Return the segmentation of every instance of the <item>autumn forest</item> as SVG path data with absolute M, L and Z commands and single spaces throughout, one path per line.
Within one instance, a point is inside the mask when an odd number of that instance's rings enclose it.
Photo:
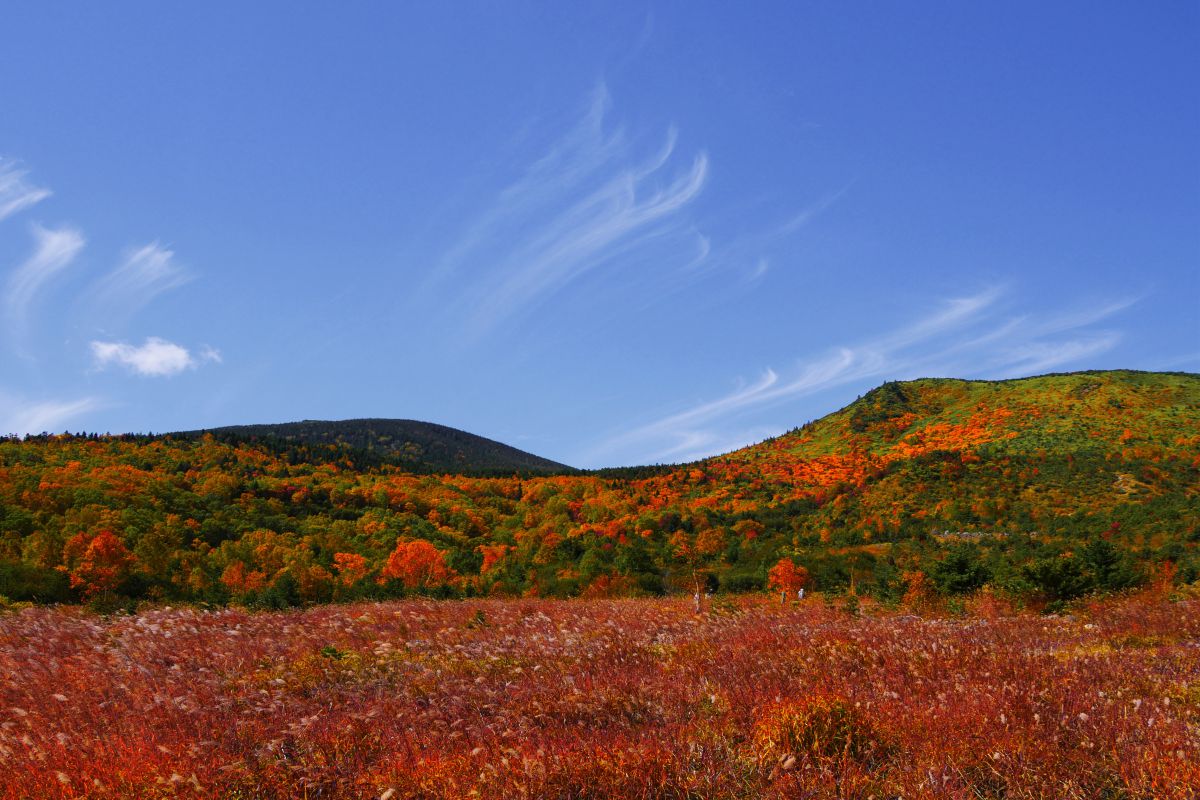
M 808 589 L 895 604 L 917 595 L 953 602 L 984 589 L 1043 606 L 1148 584 L 1166 570 L 1181 584 L 1199 578 L 1200 377 L 1189 375 L 1105 371 L 998 382 L 931 380 L 884 384 L 834 414 L 752 447 L 691 464 L 597 471 L 416 474 L 394 459 L 348 444 L 213 434 L 150 436 L 49 435 L 0 441 L 0 593 L 6 602 L 87 603 L 104 610 L 131 607 L 142 601 L 273 608 L 397 597 L 618 597 Z

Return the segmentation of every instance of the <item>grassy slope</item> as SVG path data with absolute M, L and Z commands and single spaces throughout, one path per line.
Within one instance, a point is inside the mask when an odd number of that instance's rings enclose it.
M 1003 421 L 1001 433 L 1017 435 L 1012 437 L 996 436 L 989 451 L 996 454 L 1031 454 L 1041 450 L 1082 454 L 1105 454 L 1119 451 L 1127 443 L 1118 441 L 1126 429 L 1132 431 L 1132 441 L 1159 445 L 1166 451 L 1178 451 L 1180 436 L 1200 436 L 1200 375 L 1185 373 L 1148 373 L 1122 370 L 1063 374 L 999 381 L 972 381 L 952 379 L 924 379 L 884 384 L 842 409 L 783 437 L 729 454 L 732 458 L 756 460 L 781 451 L 805 458 L 844 453 L 857 446 L 879 455 L 887 454 L 901 440 L 937 425 L 964 425 L 982 410 L 1006 409 L 1014 414 Z
M 750 466 L 787 484 L 789 466 L 825 460 L 834 465 L 849 463 L 864 473 L 858 480 L 857 503 L 877 511 L 889 501 L 936 516 L 936 506 L 950 498 L 967 498 L 977 504 L 1000 499 L 1039 511 L 1061 513 L 1135 503 L 1177 492 L 1195 498 L 1197 457 L 1200 453 L 1200 375 L 1114 371 L 1077 373 L 1001 381 L 930 379 L 885 384 L 843 409 L 792 433 L 712 461 Z

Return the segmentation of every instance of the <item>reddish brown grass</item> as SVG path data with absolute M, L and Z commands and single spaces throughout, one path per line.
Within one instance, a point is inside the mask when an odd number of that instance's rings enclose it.
M 1074 618 L 1003 615 L 989 607 L 988 618 L 933 619 L 888 615 L 852 617 L 814 601 L 797 607 L 747 598 L 695 617 L 681 600 L 409 602 L 330 607 L 286 613 L 162 609 L 108 620 L 65 609 L 29 609 L 0 616 L 0 798 L 343 798 L 593 798 L 1182 798 L 1200 795 L 1200 603 L 1141 598 L 1095 604 Z

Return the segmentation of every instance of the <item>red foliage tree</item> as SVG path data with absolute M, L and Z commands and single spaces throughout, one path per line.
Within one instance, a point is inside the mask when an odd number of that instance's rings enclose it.
M 383 579 L 399 579 L 407 589 L 429 589 L 447 584 L 455 574 L 445 563 L 444 553 L 425 540 L 415 540 L 407 542 L 400 541 L 389 557 L 386 565 L 380 574 Z
M 505 556 L 510 548 L 504 544 L 496 545 L 480 545 L 476 549 L 482 556 L 482 564 L 480 570 L 480 575 L 485 575 L 493 569 Z
M 69 540 L 64 549 L 64 559 L 72 588 L 80 592 L 84 598 L 90 599 L 115 590 L 129 575 L 135 559 L 120 538 L 111 530 L 103 529 L 90 538 L 83 532 Z
M 233 595 L 238 596 L 260 590 L 266 585 L 266 575 L 263 571 L 255 570 L 247 570 L 245 564 L 241 561 L 232 561 L 222 573 L 220 580 L 230 591 Z
M 335 569 L 337 572 L 339 581 L 345 586 L 351 586 L 363 579 L 368 573 L 367 559 L 360 554 L 339 552 L 334 554 L 333 560 Z
M 771 589 L 779 591 L 784 599 L 790 594 L 797 592 L 807 584 L 809 577 L 808 570 L 802 566 L 798 566 L 789 558 L 781 558 L 768 573 L 768 585 Z

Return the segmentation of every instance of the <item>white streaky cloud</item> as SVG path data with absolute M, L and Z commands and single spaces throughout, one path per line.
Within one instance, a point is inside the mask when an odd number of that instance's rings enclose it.
M 52 194 L 50 190 L 32 185 L 26 181 L 28 171 L 12 160 L 0 158 L 0 221 L 34 205 Z
M 911 325 L 856 346 L 837 348 L 825 357 L 802 363 L 793 379 L 771 387 L 746 400 L 743 405 L 763 406 L 816 393 L 835 386 L 901 371 L 914 365 L 915 359 L 904 352 L 907 348 L 976 321 L 981 312 L 996 301 L 1000 294 L 1000 289 L 990 288 L 973 295 L 944 301 L 942 309 Z
M 709 430 L 684 432 L 676 446 L 660 454 L 660 462 L 689 463 L 713 454 L 729 452 L 752 443 L 760 442 L 783 433 L 786 429 L 774 427 L 754 427 L 747 429 L 740 429 L 726 434 L 720 438 L 713 432 Z
M 97 408 L 100 404 L 96 399 L 90 397 L 67 401 L 55 400 L 28 403 L 5 397 L 0 397 L 0 430 L 5 434 L 27 435 L 48 432 L 61 432 L 67 421 Z
M 659 455 L 659 462 L 675 461 L 680 462 L 685 462 L 689 460 L 689 454 L 699 452 L 713 452 L 718 450 L 718 438 L 715 432 L 708 430 L 695 430 L 679 429 L 674 431 L 675 442 L 666 447 Z
M 678 457 L 681 452 L 699 453 L 699 442 L 729 440 L 728 435 L 718 431 L 705 430 L 702 426 L 715 424 L 749 410 L 764 408 L 875 374 L 881 369 L 878 353 L 841 348 L 826 356 L 803 365 L 791 380 L 780 382 L 778 373 L 768 368 L 759 381 L 739 388 L 715 400 L 701 403 L 693 407 L 609 438 L 600 446 L 587 453 L 580 463 L 589 463 L 607 453 L 658 443 L 654 450 L 645 454 L 647 460 L 659 462 Z M 709 455 L 720 450 L 708 450 Z
M 582 120 L 531 164 L 520 178 L 499 193 L 492 204 L 470 225 L 437 264 L 426 289 L 439 287 L 458 294 L 447 304 L 457 305 L 468 337 L 478 336 L 554 297 L 588 274 L 601 268 L 616 270 L 647 261 L 650 248 L 679 252 L 699 249 L 702 261 L 711 245 L 686 219 L 685 211 L 702 192 L 710 172 L 707 154 L 698 151 L 688 160 L 677 158 L 678 132 L 671 127 L 656 152 L 641 160 L 635 155 L 634 146 L 621 128 L 609 131 L 605 121 L 612 101 L 603 85 L 597 89 Z
M 1025 314 L 996 323 L 992 316 L 982 317 L 980 326 L 994 326 L 989 330 L 959 341 L 948 342 L 934 352 L 910 361 L 908 367 L 925 368 L 924 375 L 936 374 L 969 378 L 1001 379 L 1036 375 L 1107 351 L 1120 342 L 1121 334 L 1113 331 L 1094 331 L 1081 339 L 1055 338 L 1059 334 L 1074 333 L 1104 320 L 1139 302 L 1142 296 L 1133 296 L 1047 315 Z M 930 369 L 936 363 L 941 369 Z
M 694 219 L 708 185 L 712 164 L 702 148 L 682 153 L 680 131 L 668 125 L 657 149 L 647 152 L 644 143 L 653 138 L 611 123 L 612 97 L 602 84 L 593 93 L 581 118 L 567 126 L 563 134 L 528 160 L 528 165 L 461 227 L 461 232 L 434 262 L 417 301 L 421 306 L 436 306 L 461 323 L 457 331 L 459 345 L 477 341 L 496 328 L 517 323 L 553 299 L 558 306 L 599 307 L 601 297 L 626 311 L 654 305 L 700 281 L 724 281 L 724 291 L 753 292 L 780 255 L 776 248 L 848 193 L 854 181 L 824 196 L 786 220 L 754 221 L 757 228 L 714 243 Z M 578 318 L 600 318 L 597 314 L 581 313 Z
M 522 177 L 499 192 L 496 202 L 468 226 L 455 245 L 444 255 L 431 276 L 431 282 L 435 283 L 461 267 L 481 246 L 520 222 L 543 212 L 555 210 L 566 190 L 585 182 L 596 172 L 623 152 L 627 145 L 621 129 L 605 134 L 604 119 L 611 105 L 611 97 L 602 83 L 593 91 L 588 109 L 578 124 L 528 167 Z
M 194 356 L 189 350 L 182 346 L 157 337 L 148 337 L 140 347 L 122 342 L 91 341 L 90 345 L 97 370 L 116 365 L 141 376 L 168 377 L 196 367 L 205 362 L 220 362 L 220 354 L 211 348 L 204 348 L 198 356 Z
M 829 193 L 796 214 L 779 228 L 779 233 L 784 235 L 793 233 L 809 225 L 813 220 L 840 200 L 853 186 L 854 181 L 850 181 L 837 191 Z
M 70 265 L 85 245 L 85 239 L 78 230 L 68 227 L 49 229 L 34 224 L 31 228 L 35 243 L 35 250 L 32 256 L 12 272 L 6 284 L 3 305 L 10 327 L 18 337 L 23 334 L 30 308 L 45 285 Z
M 624 463 L 689 460 L 732 450 L 763 438 L 745 438 L 765 427 L 733 426 L 740 418 L 839 386 L 889 379 L 908 379 L 918 377 L 974 377 L 996 379 L 1030 376 L 1070 366 L 1088 366 L 1086 361 L 1112 349 L 1121 341 L 1120 331 L 1086 329 L 1130 306 L 1137 299 L 1123 299 L 1055 314 L 1000 317 L 995 306 L 1003 290 L 991 287 L 975 294 L 943 301 L 940 307 L 922 319 L 858 345 L 839 347 L 824 355 L 804 361 L 782 375 L 769 367 L 757 382 L 742 385 L 714 400 L 706 401 L 609 437 L 573 462 L 593 466 L 616 453 L 634 457 Z M 793 428 L 797 420 L 789 418 L 767 428 Z
M 1151 368 L 1156 371 L 1172 371 L 1184 366 L 1192 364 L 1200 364 L 1200 352 L 1171 357 L 1161 360 L 1154 364 Z
M 731 270 L 738 270 L 743 274 L 742 287 L 753 288 L 777 262 L 787 263 L 787 251 L 779 248 L 796 232 L 807 226 L 848 193 L 853 184 L 853 180 L 840 189 L 825 196 L 799 212 L 783 223 L 765 226 L 756 231 L 745 232 L 715 247 L 706 238 L 703 257 L 692 261 L 671 275 L 675 288 L 682 288 L 704 278 L 714 277 Z
M 180 287 L 191 280 L 191 276 L 175 262 L 175 253 L 156 242 L 128 250 L 118 265 L 108 274 L 98 281 L 90 293 L 90 301 L 98 314 L 108 318 L 129 316 L 149 303 L 161 293 Z
M 1114 331 L 1103 331 L 1084 338 L 1062 341 L 1036 341 L 1024 343 L 1001 354 L 998 360 L 1001 364 L 997 378 L 1011 378 L 1029 376 L 1053 371 L 1062 366 L 1075 363 L 1111 350 L 1121 339 L 1121 334 Z
M 613 158 L 621 156 L 627 144 L 625 132 L 621 127 L 606 133 L 605 122 L 612 106 L 611 94 L 603 83 L 593 90 L 587 110 L 577 125 L 528 168 L 524 176 L 501 192 L 500 199 L 527 201 L 531 194 L 543 193 L 546 199 L 554 196 L 553 183 L 557 178 L 570 184 L 576 184 L 601 169 Z
M 482 296 L 475 323 L 485 330 L 527 304 L 560 290 L 568 283 L 610 260 L 623 239 L 683 207 L 701 190 L 707 171 L 707 159 L 702 155 L 695 160 L 690 171 L 662 190 L 644 200 L 637 199 L 637 177 L 632 173 L 624 174 L 562 215 L 510 260 L 505 275 Z
M 1035 328 L 1037 335 L 1045 335 L 1078 329 L 1095 324 L 1134 305 L 1145 297 L 1140 295 L 1118 299 L 1113 301 L 1103 301 L 1091 307 L 1073 309 L 1042 320 Z
M 1003 289 L 996 287 L 990 287 L 972 295 L 944 300 L 942 310 L 920 320 L 912 325 L 887 335 L 881 341 L 882 350 L 895 351 L 982 319 L 983 312 L 995 303 L 1003 293 Z
M 689 271 L 697 267 L 707 260 L 712 252 L 712 243 L 710 238 L 697 232 L 696 235 L 696 253 L 692 260 L 685 265 L 684 271 Z
M 786 251 L 780 253 L 780 245 L 801 229 L 806 227 L 848 193 L 854 182 L 852 180 L 840 189 L 826 195 L 794 215 L 784 223 L 765 226 L 759 230 L 743 233 L 715 248 L 708 238 L 704 236 L 702 256 L 689 262 L 670 276 L 675 288 L 682 288 L 700 279 L 714 276 L 730 270 L 738 270 L 743 274 L 742 286 L 749 288 L 757 285 L 778 261 L 787 262 Z
M 657 424 L 665 424 L 671 427 L 696 424 L 748 405 L 756 403 L 778 384 L 779 376 L 774 370 L 767 368 L 759 380 L 748 386 L 742 386 L 731 393 L 717 400 L 703 403 L 685 411 L 666 418 Z

